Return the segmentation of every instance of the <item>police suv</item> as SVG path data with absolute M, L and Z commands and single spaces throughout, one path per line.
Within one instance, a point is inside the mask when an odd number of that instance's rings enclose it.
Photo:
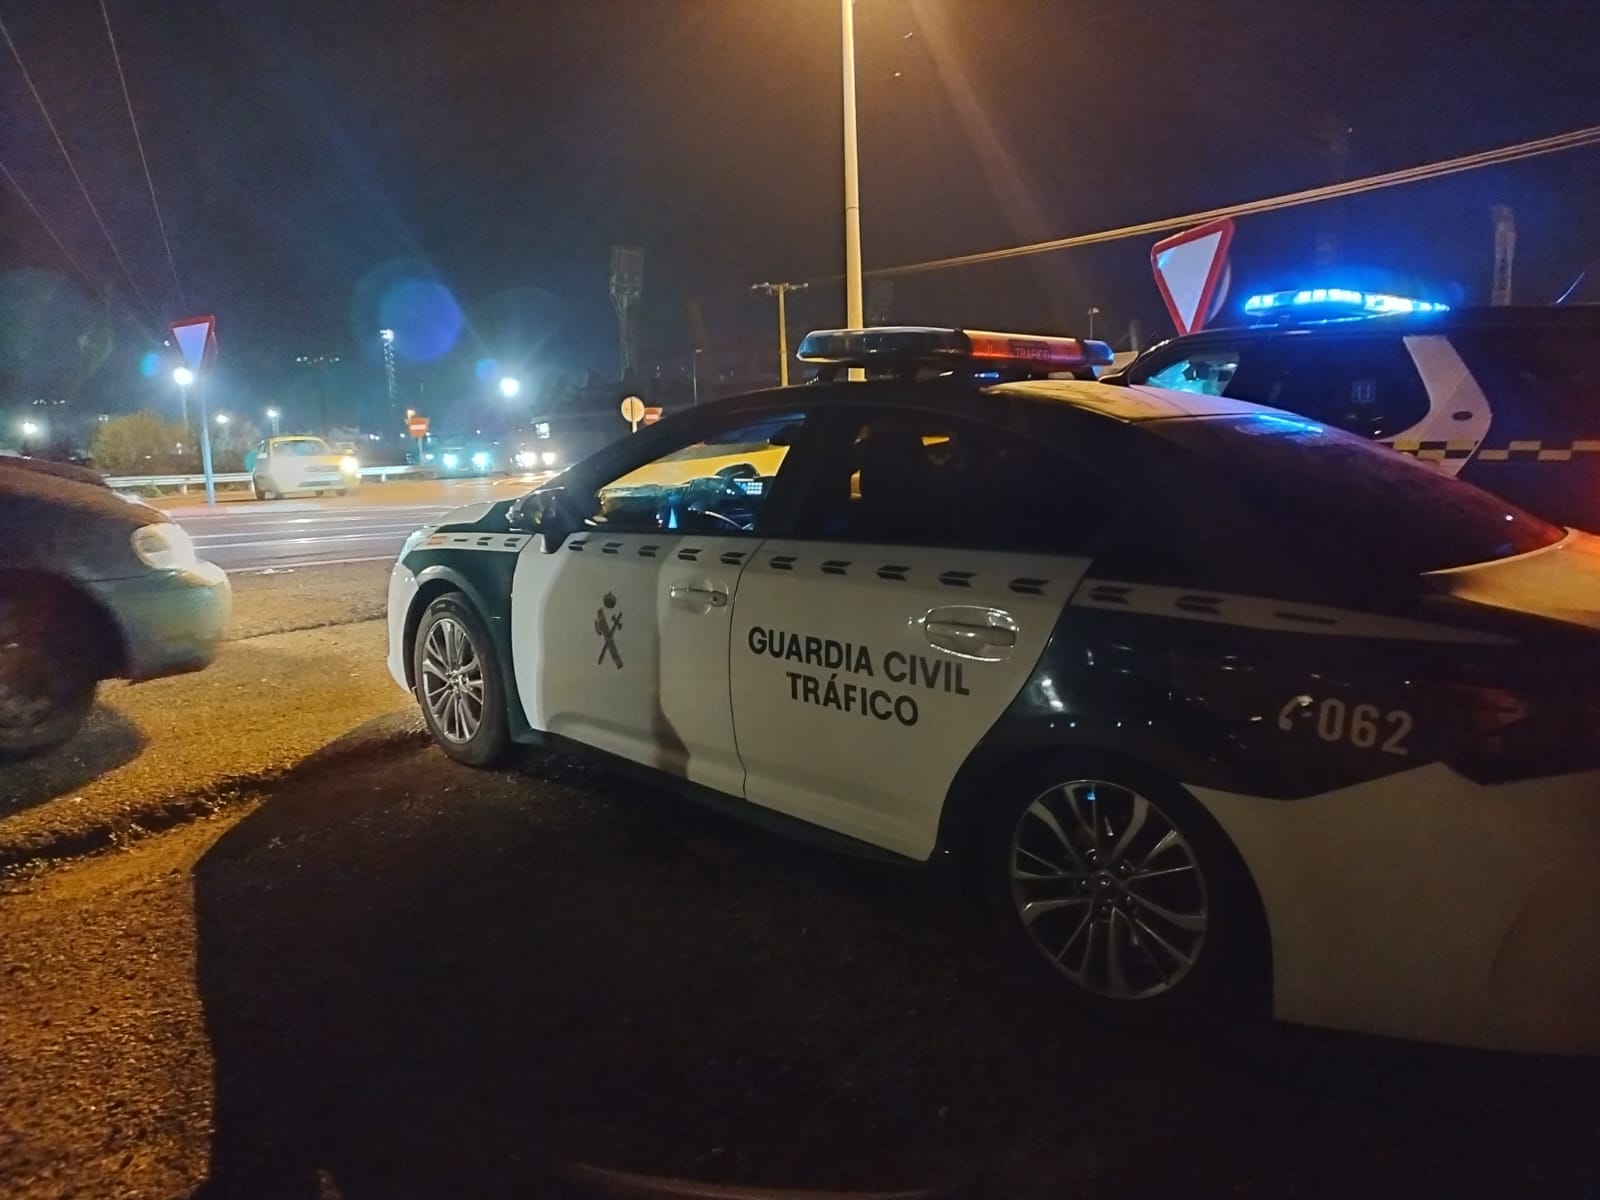
M 1251 327 L 1210 329 L 1161 343 L 1106 380 L 1217 394 L 1274 406 L 1381 442 L 1559 523 L 1600 531 L 1600 305 L 1498 307 L 1457 309 L 1402 297 L 1332 288 L 1260 294 L 1245 301 Z
M 1284 1020 L 1469 1044 L 1568 1052 L 1600 1052 L 1600 575 L 1600 539 L 1554 527 L 1474 488 L 1325 425 L 1223 397 L 1080 380 L 1110 355 L 1104 343 L 944 329 L 896 328 L 811 333 L 799 352 L 819 378 L 690 410 L 616 443 L 520 499 L 464 507 L 409 538 L 389 584 L 389 665 L 446 753 L 473 766 L 500 762 L 514 742 L 581 749 L 800 834 L 947 870 L 982 891 L 1017 949 L 1080 1003 L 1114 1016 L 1184 1018 L 1260 1000 Z

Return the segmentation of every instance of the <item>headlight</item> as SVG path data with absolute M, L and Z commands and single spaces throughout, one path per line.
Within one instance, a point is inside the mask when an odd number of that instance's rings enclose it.
M 489 467 L 490 457 L 488 453 L 479 451 L 472 454 L 471 459 L 472 465 L 479 470 Z
M 443 466 L 448 469 L 452 469 L 458 466 L 459 462 L 459 456 L 454 453 L 445 453 L 442 457 L 441 461 Z
M 141 561 L 153 568 L 163 570 L 178 570 L 194 567 L 198 562 L 191 538 L 179 525 L 168 523 L 142 526 L 131 534 L 132 548 Z
M 542 455 L 542 461 L 544 466 L 554 466 L 557 461 L 557 456 L 555 452 L 546 451 Z
M 530 469 L 536 466 L 538 462 L 538 455 L 532 451 L 523 450 L 516 453 L 515 460 L 518 466 L 523 469 Z
M 359 461 L 352 455 L 346 455 L 341 458 L 339 466 L 342 473 L 347 474 L 358 474 L 360 467 Z

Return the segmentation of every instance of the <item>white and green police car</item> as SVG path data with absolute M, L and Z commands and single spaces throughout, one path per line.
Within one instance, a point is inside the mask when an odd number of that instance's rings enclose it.
M 1283 1020 L 1459 1043 L 1558 1052 L 1600 1051 L 1600 538 L 1568 532 L 1366 441 L 1239 400 L 1074 380 L 1110 355 L 1100 342 L 907 328 L 810 334 L 800 350 L 818 380 L 698 407 L 622 440 L 519 500 L 470 506 L 413 535 L 393 571 L 389 600 L 389 666 L 448 755 L 486 767 L 519 742 L 582 749 L 689 793 L 806 835 L 950 871 L 988 899 L 1017 948 L 1081 1003 L 1117 1016 L 1180 1018 L 1260 1000 Z

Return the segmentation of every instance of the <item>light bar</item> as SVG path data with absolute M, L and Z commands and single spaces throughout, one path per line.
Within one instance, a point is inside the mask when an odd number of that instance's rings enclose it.
M 1360 314 L 1375 315 L 1440 312 L 1449 310 L 1446 304 L 1380 293 L 1367 292 L 1342 288 L 1315 288 L 1253 295 L 1246 300 L 1244 308 L 1245 313 L 1258 314 L 1298 308 L 1330 306 Z
M 863 329 L 824 330 L 811 332 L 802 340 L 797 356 L 801 362 L 833 366 L 854 366 L 974 363 L 994 367 L 1013 366 L 1039 373 L 1111 365 L 1115 354 L 1106 342 L 1065 337 L 926 327 L 878 327 Z

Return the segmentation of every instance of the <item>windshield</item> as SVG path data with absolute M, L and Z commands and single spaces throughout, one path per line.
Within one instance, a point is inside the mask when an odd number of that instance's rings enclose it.
M 1149 432 L 1199 457 L 1226 474 L 1226 487 L 1283 543 L 1302 547 L 1323 563 L 1362 572 L 1417 573 L 1495 560 L 1539 549 L 1560 540 L 1564 531 L 1478 488 L 1441 475 L 1414 459 L 1309 421 L 1264 415 L 1150 422 Z
M 312 456 L 329 455 L 334 453 L 322 438 L 309 438 L 284 439 L 273 443 L 272 452 L 276 455 L 299 456 Z

